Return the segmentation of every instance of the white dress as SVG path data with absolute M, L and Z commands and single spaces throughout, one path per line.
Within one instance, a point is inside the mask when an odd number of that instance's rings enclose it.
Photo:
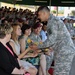
M 24 60 L 20 60 L 21 66 L 23 66 L 26 70 L 32 67 L 36 67 L 34 66 L 30 63 Z M 16 44 L 11 38 L 10 42 L 11 41 L 14 43 L 16 51 L 16 54 L 19 55 L 20 53 L 20 44 L 17 42 Z

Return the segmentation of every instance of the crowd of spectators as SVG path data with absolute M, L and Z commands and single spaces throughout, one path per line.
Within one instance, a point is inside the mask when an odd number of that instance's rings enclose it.
M 13 29 L 13 30 L 9 44 L 10 44 L 13 49 L 14 53 L 18 56 L 19 59 L 29 58 L 29 59 L 31 62 L 29 62 L 29 63 L 25 61 L 25 65 L 24 62 L 22 63 L 26 66 L 25 67 L 28 66 L 26 67 L 30 67 L 25 70 L 31 74 L 29 75 L 35 75 L 37 71 L 36 68 L 39 69 L 38 73 L 36 74 L 40 73 L 38 74 L 43 75 L 41 74 L 46 75 L 46 71 L 47 71 L 47 73 L 49 68 L 46 69 L 46 56 L 44 56 L 48 54 L 49 57 L 47 57 L 48 59 L 53 57 L 51 56 L 53 55 L 49 56 L 50 54 L 46 52 L 46 54 L 43 54 L 39 55 L 38 51 L 36 55 L 34 51 L 34 54 L 28 55 L 28 56 L 27 58 L 26 56 L 27 52 L 30 51 L 30 48 L 27 49 L 27 46 L 26 48 L 24 48 L 26 44 L 26 43 L 24 45 L 23 41 L 24 43 L 26 38 L 26 42 L 27 40 L 28 39 L 27 34 L 29 35 L 30 31 L 28 34 L 27 31 L 28 33 L 30 27 L 31 29 L 31 35 L 33 31 L 34 32 L 35 29 L 36 33 L 34 37 L 35 38 L 37 39 L 36 36 L 39 36 L 39 39 L 41 40 L 36 40 L 37 43 L 40 42 L 42 43 L 44 39 L 44 42 L 47 38 L 47 30 L 46 32 L 47 28 L 47 22 L 43 23 L 45 22 L 41 23 L 40 21 L 37 17 L 37 12 L 33 12 L 28 9 L 22 10 L 24 9 L 19 9 L 19 10 L 15 8 L 10 8 L 12 7 L 7 8 L 5 5 L 5 7 L 1 7 L 0 10 L 0 25 L 11 25 Z M 27 33 L 25 35 L 25 39 L 21 42 L 21 44 L 19 43 L 19 39 L 22 39 L 22 36 L 24 36 L 24 33 Z M 43 33 L 43 36 L 42 34 L 40 35 L 41 29 Z M 20 47 L 24 47 L 22 48 L 21 49 L 23 49 L 23 51 L 21 50 L 20 52 L 20 48 Z M 14 44 L 10 43 L 13 42 L 14 42 Z M 29 51 L 25 51 L 26 49 Z M 33 65 L 28 64 L 30 63 Z M 18 55 L 17 53 L 18 50 Z M 40 69 L 38 68 L 41 67 Z M 26 26 L 27 24 L 28 26 Z M 17 50 L 16 48 L 17 46 Z M 30 58 L 28 57 L 32 57 Z M 43 65 L 42 63 L 43 61 Z M 49 65 L 48 67 L 50 67 Z M 18 27 L 20 28 L 17 28 Z M 22 32 L 22 35 L 21 34 Z M 37 34 L 38 33 L 40 34 Z M 44 37 L 46 38 L 43 38 Z M 29 26 L 29 28 L 28 27 Z
M 11 38 L 15 43 L 16 42 L 20 45 L 21 49 L 21 52 L 19 48 L 19 54 L 15 53 L 17 54 L 19 59 L 23 58 L 23 57 L 25 53 L 26 56 L 26 52 L 22 50 L 24 50 L 27 49 L 25 45 L 27 44 L 23 42 L 26 42 L 28 38 L 25 31 L 27 30 L 28 33 L 28 29 L 32 28 L 31 29 L 30 32 L 32 36 L 32 37 L 28 37 L 30 38 L 34 41 L 36 40 L 31 38 L 33 37 L 34 38 L 36 38 L 37 43 L 40 42 L 40 38 L 43 43 L 47 38 L 47 22 L 42 22 L 41 24 L 41 22 L 37 17 L 37 12 L 33 12 L 28 9 L 22 10 L 24 9 L 19 9 L 19 10 L 15 8 L 10 8 L 12 7 L 7 8 L 5 5 L 5 7 L 1 7 L 0 10 L 0 24 L 4 25 L 8 25 L 7 24 L 12 26 L 12 28 L 14 24 L 14 27 L 16 23 L 20 28 L 22 31 L 22 35 L 19 37 L 17 33 L 16 32 L 17 28 L 16 31 L 13 27 L 13 29 L 15 32 L 15 33 L 19 38 L 19 39 L 23 39 L 23 41 L 19 43 L 19 41 L 17 38 L 16 41 L 14 39 L 13 40 L 11 36 Z M 37 64 L 40 65 L 41 65 L 41 69 L 43 70 L 38 70 L 43 72 L 41 73 L 41 72 L 38 74 L 43 75 L 41 74 L 45 75 L 46 75 L 46 66 L 47 66 L 48 69 L 47 70 L 50 68 L 51 64 L 47 63 L 49 62 L 44 62 L 46 61 L 50 61 L 48 60 L 53 59 L 53 54 L 51 55 L 50 53 L 49 55 L 50 51 L 49 53 L 45 54 L 45 52 L 43 56 L 38 54 L 36 55 L 28 56 L 31 57 L 32 57 L 32 61 L 31 65 L 32 63 L 31 67 L 36 70 L 35 67 L 38 68 L 34 65 L 32 64 L 34 64 L 33 61 L 34 60 L 36 59 L 37 62 L 37 58 L 38 60 Z M 60 19 L 63 21 L 66 26 L 72 37 L 75 36 L 75 27 L 74 29 L 75 20 L 71 18 L 62 18 L 64 19 Z M 38 32 L 40 33 L 36 35 L 36 33 L 34 37 L 33 36 L 33 34 L 34 32 L 38 33 Z M 38 36 L 39 35 L 39 40 L 37 40 L 36 36 Z M 20 52 L 24 54 L 22 55 L 23 56 L 19 56 L 20 54 Z M 29 25 L 29 28 L 25 26 L 25 25 Z M 33 70 L 28 71 L 32 74 L 30 75 L 34 74 L 30 72 Z M 43 65 L 41 61 L 43 61 L 44 65 L 43 67 Z M 45 65 L 47 64 L 46 63 L 50 64 L 49 65 Z M 37 73 L 35 71 L 34 75 Z M 17 37 L 15 36 L 14 36 L 15 38 Z M 40 60 L 41 63 L 39 63 Z M 23 30 L 24 28 L 24 32 Z M 29 36 L 29 34 L 27 35 Z M 24 43 L 24 47 L 23 45 Z M 33 59 L 34 57 L 35 59 Z M 23 49 L 24 48 L 26 49 Z M 29 59 L 30 61 L 30 58 Z M 47 57 L 47 60 L 46 59 Z
M 10 24 L 14 22 L 17 22 L 21 24 L 22 26 L 23 22 L 25 24 L 26 23 L 32 25 L 33 25 L 34 21 L 36 20 L 36 16 L 35 12 L 30 11 L 32 10 L 27 9 L 23 10 L 24 9 L 19 9 L 19 10 L 15 8 L 10 8 L 12 7 L 7 8 L 5 5 L 5 7 L 1 7 L 0 10 L 0 23 L 10 23 Z

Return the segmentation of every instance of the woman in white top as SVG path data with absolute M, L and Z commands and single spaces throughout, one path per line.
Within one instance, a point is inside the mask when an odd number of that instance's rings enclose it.
M 26 53 L 27 53 L 32 49 L 28 48 L 24 51 L 25 52 L 20 53 L 20 45 L 18 39 L 21 34 L 21 28 L 19 24 L 14 24 L 12 25 L 13 31 L 11 37 L 10 44 L 12 47 L 14 51 L 18 56 L 19 60 L 20 59 L 24 58 Z M 24 61 L 22 60 L 20 61 L 22 66 L 24 67 L 26 71 L 30 73 L 30 75 L 36 75 L 37 71 L 37 70 L 33 65 L 28 62 L 27 63 L 24 59 Z

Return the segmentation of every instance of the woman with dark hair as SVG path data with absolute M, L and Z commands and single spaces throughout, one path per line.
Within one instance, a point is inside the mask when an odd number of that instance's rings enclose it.
M 21 48 L 21 52 L 24 52 L 28 47 L 29 49 L 29 45 L 32 43 L 30 43 L 31 39 L 30 41 L 29 36 L 31 33 L 31 26 L 27 24 L 26 24 L 24 25 L 23 25 L 21 29 L 22 29 L 22 34 L 23 34 L 19 40 Z M 33 52 L 31 48 L 31 52 L 30 50 L 24 57 L 26 57 L 22 60 L 25 60 L 33 65 L 31 62 L 32 61 L 34 61 L 29 58 L 33 58 L 37 56 L 39 54 L 34 52 Z M 30 61 L 29 62 L 29 60 L 30 60 Z
M 21 34 L 21 28 L 19 24 L 14 24 L 12 25 L 13 31 L 12 31 L 11 40 L 10 40 L 10 45 L 13 47 L 13 49 L 17 56 L 18 55 L 18 57 L 20 59 L 20 62 L 22 67 L 23 66 L 25 68 L 26 72 L 30 73 L 30 75 L 36 75 L 37 72 L 37 69 L 35 68 L 36 67 L 31 64 L 29 62 L 27 62 L 25 60 L 21 60 L 22 59 L 25 58 L 26 55 L 32 49 L 29 47 L 25 50 L 25 48 L 24 49 L 25 51 L 22 52 L 20 51 L 20 44 L 19 44 L 19 40 L 18 39 Z M 21 53 L 20 52 L 21 52 Z

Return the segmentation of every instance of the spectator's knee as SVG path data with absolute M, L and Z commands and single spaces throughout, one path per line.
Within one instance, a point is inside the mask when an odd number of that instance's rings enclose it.
M 38 71 L 36 68 L 33 68 L 32 73 L 34 75 L 36 75 Z
M 41 60 L 46 58 L 44 54 L 42 54 L 40 58 Z

